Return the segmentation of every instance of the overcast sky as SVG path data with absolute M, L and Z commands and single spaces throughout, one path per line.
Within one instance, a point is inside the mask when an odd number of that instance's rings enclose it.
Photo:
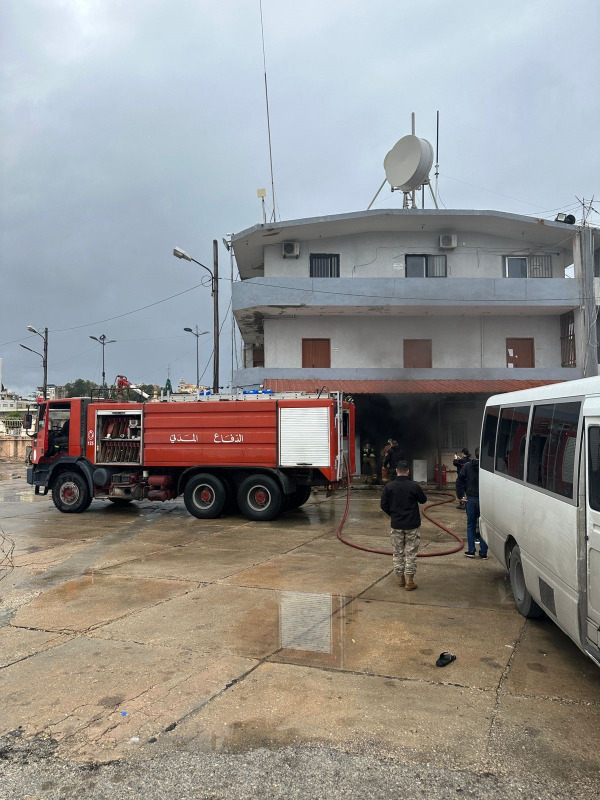
M 203 270 L 170 255 L 177 245 L 210 266 L 213 240 L 263 221 L 256 190 L 270 184 L 258 0 L 4 0 L 0 5 L 0 50 L 2 54 L 0 355 L 5 386 L 25 393 L 41 383 L 40 358 L 18 347 L 20 341 L 36 349 L 42 340 L 26 332 L 26 325 L 49 329 L 49 382 L 59 384 L 81 377 L 100 381 L 100 347 L 88 337 L 104 333 L 118 342 L 106 347 L 107 381 L 120 372 L 133 381 L 165 383 L 169 364 L 172 380 L 195 381 L 195 341 L 183 326 L 212 330 L 210 289 L 201 287 L 143 311 L 129 312 L 199 284 Z M 546 216 L 600 192 L 599 101 L 600 2 L 596 0 L 419 0 L 263 0 L 277 211 L 282 220 L 363 210 L 383 179 L 382 159 L 397 139 L 410 132 L 410 112 L 417 114 L 417 134 L 435 142 L 435 112 L 440 111 L 440 195 L 446 207 L 492 209 Z M 222 383 L 230 377 L 229 319 L 224 325 Z M 398 207 L 402 196 L 384 190 L 376 207 Z M 201 337 L 201 370 L 210 358 L 212 338 Z M 229 303 L 230 284 L 221 281 L 222 319 Z M 229 256 L 220 246 L 221 275 L 229 276 Z M 211 366 L 203 379 L 211 384 Z

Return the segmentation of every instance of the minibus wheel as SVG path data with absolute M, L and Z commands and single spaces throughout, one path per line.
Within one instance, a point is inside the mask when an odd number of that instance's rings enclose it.
M 519 545 L 515 545 L 511 551 L 509 565 L 509 572 L 511 587 L 517 609 L 525 618 L 538 618 L 544 615 L 544 612 L 531 596 L 526 587 Z

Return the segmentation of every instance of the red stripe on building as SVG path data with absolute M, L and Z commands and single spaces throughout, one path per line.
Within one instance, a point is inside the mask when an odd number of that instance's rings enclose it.
M 264 388 L 277 392 L 292 391 L 298 392 L 335 391 L 342 391 L 349 394 L 497 394 L 559 383 L 564 381 L 550 380 L 461 380 L 456 379 L 420 380 L 323 380 L 265 379 Z

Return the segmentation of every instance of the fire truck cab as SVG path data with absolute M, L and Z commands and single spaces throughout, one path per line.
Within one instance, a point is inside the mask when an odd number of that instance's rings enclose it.
M 256 393 L 227 396 L 212 395 L 190 402 L 136 402 L 75 398 L 41 403 L 27 479 L 37 494 L 51 492 L 54 504 L 63 513 L 85 512 L 93 499 L 103 499 L 119 505 L 142 500 L 167 501 L 182 495 L 188 512 L 199 518 L 213 518 L 236 506 L 245 517 L 254 520 L 272 520 L 284 511 L 299 507 L 309 498 L 312 486 L 336 486 L 345 475 L 354 472 L 354 406 L 337 393 L 319 395 Z

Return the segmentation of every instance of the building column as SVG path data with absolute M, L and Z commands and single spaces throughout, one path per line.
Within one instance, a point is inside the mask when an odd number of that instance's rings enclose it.
M 592 230 L 584 225 L 575 235 L 573 245 L 574 267 L 574 275 L 579 284 L 581 291 L 581 304 L 574 312 L 576 356 L 577 366 L 581 368 L 583 377 L 598 376 L 597 338 L 596 325 L 596 306 L 594 290 L 594 275 L 592 237 Z

